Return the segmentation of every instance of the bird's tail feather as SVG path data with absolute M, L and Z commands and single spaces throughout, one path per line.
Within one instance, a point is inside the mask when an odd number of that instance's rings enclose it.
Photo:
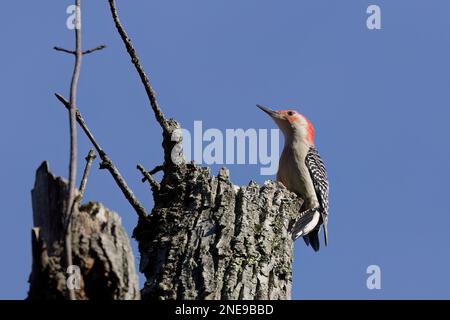
M 319 230 L 321 229 L 316 229 L 312 231 L 307 235 L 303 237 L 303 238 L 305 242 L 308 246 L 311 245 L 311 246 L 315 252 L 319 251 L 320 247 L 319 236 Z
M 322 213 L 322 221 L 324 232 L 324 238 L 325 246 L 328 246 L 328 232 L 327 223 L 327 219 Z
M 300 236 L 304 235 L 304 229 L 307 224 L 311 221 L 313 217 L 315 212 L 310 209 L 303 212 L 302 212 L 295 222 L 292 228 L 292 233 L 294 241 L 295 240 L 299 238 Z
M 294 241 L 300 237 L 309 234 L 315 227 L 318 221 L 320 213 L 314 208 L 313 209 L 309 209 L 303 212 L 302 212 L 293 225 L 292 230 L 292 236 Z

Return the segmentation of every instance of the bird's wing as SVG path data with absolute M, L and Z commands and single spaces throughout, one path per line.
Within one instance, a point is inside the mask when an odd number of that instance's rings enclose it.
M 307 167 L 311 176 L 315 189 L 319 201 L 322 208 L 321 212 L 324 229 L 325 245 L 328 241 L 327 229 L 328 215 L 328 208 L 329 186 L 328 180 L 327 173 L 324 163 L 319 154 L 316 148 L 313 145 L 308 151 L 305 161 Z

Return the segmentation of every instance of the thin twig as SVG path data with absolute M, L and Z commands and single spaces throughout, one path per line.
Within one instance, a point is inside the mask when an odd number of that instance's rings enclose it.
M 87 127 L 85 122 L 78 109 L 77 108 L 76 115 L 77 121 L 85 133 L 88 138 L 91 142 L 100 156 L 103 151 L 99 145 L 97 143 L 92 134 Z M 70 106 L 69 102 L 62 96 L 60 94 L 56 93 L 55 94 L 56 98 L 68 109 Z
M 83 51 L 83 55 L 86 55 L 94 52 L 97 51 L 101 50 L 106 48 L 106 45 L 100 45 L 96 47 L 85 51 Z
M 100 45 L 96 47 L 82 52 L 82 55 L 86 55 L 103 49 L 106 48 L 106 45 Z M 61 47 L 55 46 L 53 49 L 57 51 L 58 51 L 74 55 L 76 55 L 76 51 L 66 49 Z
M 163 165 L 159 165 L 157 166 L 148 172 L 152 175 L 159 172 L 164 170 L 164 166 Z
M 146 171 L 144 167 L 142 165 L 138 164 L 137 167 L 137 169 L 141 172 L 145 179 L 143 182 L 148 181 L 153 191 L 156 191 L 160 189 L 160 185 L 153 177 L 150 172 Z
M 80 185 L 79 189 L 80 193 L 79 200 L 77 201 L 81 202 L 82 198 L 83 198 L 87 183 L 87 180 L 91 166 L 93 161 L 96 157 L 94 149 L 90 149 L 89 153 L 88 154 L 85 159 L 86 159 L 86 165 L 84 170 L 82 179 Z
M 156 98 L 156 94 L 151 85 L 149 79 L 140 63 L 139 58 L 135 50 L 131 41 L 120 22 L 117 11 L 116 7 L 115 0 L 109 0 L 110 10 L 117 30 L 131 58 L 131 60 L 137 71 L 145 88 L 150 104 L 154 112 L 156 119 L 162 128 L 164 132 L 169 133 L 169 125 L 160 108 Z
M 79 110 L 77 110 L 76 117 L 77 117 L 77 121 L 96 150 L 102 161 L 100 168 L 103 169 L 107 169 L 110 173 L 118 186 L 121 190 L 125 197 L 134 209 L 140 218 L 147 218 L 148 214 L 146 210 L 137 198 L 129 187 L 119 171 L 112 161 L 96 141 L 93 135 L 90 131 L 85 122 Z M 71 107 L 70 106 L 69 102 L 62 96 L 56 93 L 55 95 L 62 104 L 67 108 Z
M 72 50 L 70 50 L 60 47 L 55 46 L 53 49 L 57 51 L 58 51 L 74 55 L 76 55 L 76 52 Z
M 70 88 L 69 116 L 70 130 L 70 152 L 69 175 L 69 191 L 67 205 L 67 209 L 65 217 L 65 237 L 66 261 L 67 267 L 72 266 L 72 254 L 71 221 L 73 210 L 73 205 L 75 201 L 77 166 L 77 138 L 76 115 L 76 106 L 78 82 L 81 68 L 82 53 L 81 28 L 81 9 L 80 4 L 81 0 L 75 0 L 76 10 L 75 43 L 76 47 L 75 54 L 75 61 Z M 70 300 L 76 300 L 75 292 L 73 287 L 69 285 L 69 296 Z
M 164 170 L 164 166 L 163 165 L 159 165 L 157 166 L 151 170 L 147 172 L 151 175 L 155 175 L 154 174 Z M 142 182 L 148 181 L 146 180 L 148 179 L 144 176 L 141 180 L 142 180 Z

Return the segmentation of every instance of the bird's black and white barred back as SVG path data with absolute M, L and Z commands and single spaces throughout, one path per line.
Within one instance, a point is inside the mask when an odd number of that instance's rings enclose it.
M 324 163 L 317 150 L 313 145 L 309 149 L 305 159 L 305 163 L 310 173 L 316 192 L 321 208 L 319 209 L 321 214 L 324 231 L 325 242 L 327 245 L 327 229 L 328 215 L 329 185 L 327 173 Z

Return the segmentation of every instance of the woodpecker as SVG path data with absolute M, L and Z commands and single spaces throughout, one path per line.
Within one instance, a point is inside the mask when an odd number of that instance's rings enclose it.
M 260 105 L 256 106 L 266 113 L 272 118 L 283 133 L 285 142 L 284 147 L 279 162 L 279 166 L 277 174 L 277 180 L 283 184 L 287 189 L 295 193 L 304 200 L 300 213 L 292 229 L 292 236 L 294 240 L 302 236 L 307 245 L 311 245 L 314 251 L 318 251 L 320 246 L 319 241 L 319 236 L 320 226 L 323 225 L 325 246 L 328 242 L 328 233 L 327 229 L 328 217 L 328 201 L 329 185 L 325 166 L 314 144 L 314 128 L 310 121 L 303 115 L 294 110 L 283 110 L 275 111 Z

